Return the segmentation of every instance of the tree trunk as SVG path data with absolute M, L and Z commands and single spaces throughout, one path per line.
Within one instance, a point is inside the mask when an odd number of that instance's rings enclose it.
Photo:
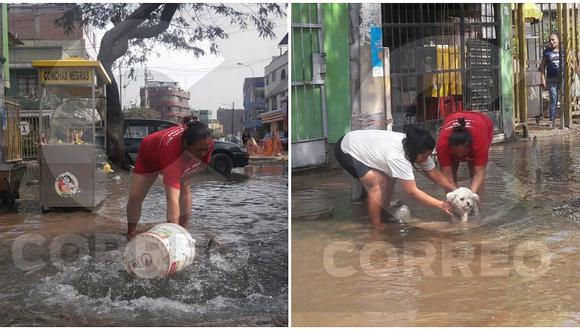
M 106 104 L 107 112 L 106 118 L 107 136 L 107 154 L 110 161 L 117 166 L 121 168 L 127 169 L 128 167 L 125 156 L 123 134 L 123 119 L 122 107 L 120 101 L 120 97 L 117 82 L 113 77 L 112 73 L 108 73 L 111 78 L 111 84 L 106 86 L 107 100 Z
M 127 169 L 128 165 L 126 162 L 123 137 L 123 117 L 118 86 L 113 74 L 112 69 L 113 62 L 118 58 L 124 54 L 123 48 L 126 52 L 128 39 L 126 37 L 129 33 L 141 24 L 161 4 L 143 4 L 127 18 L 105 33 L 101 42 L 98 58 L 111 80 L 111 84 L 106 86 L 106 96 L 107 100 L 106 105 L 107 147 L 107 154 L 110 161 L 117 166 L 121 168 Z
M 160 4 L 143 4 L 127 18 L 105 33 L 102 40 L 98 58 L 111 80 L 111 84 L 106 86 L 107 99 L 106 106 L 107 146 L 107 154 L 110 161 L 114 164 L 121 168 L 128 169 L 124 150 L 123 127 L 123 115 L 118 86 L 113 74 L 112 69 L 113 62 L 125 54 L 128 48 L 128 40 L 135 38 L 150 38 L 158 35 L 167 29 L 175 13 L 179 7 L 179 4 L 165 4 L 158 24 L 148 27 L 138 28 Z

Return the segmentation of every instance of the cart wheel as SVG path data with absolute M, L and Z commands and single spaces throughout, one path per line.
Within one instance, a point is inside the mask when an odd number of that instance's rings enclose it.
M 52 210 L 51 209 L 50 207 L 42 207 L 42 212 L 43 214 L 48 213 Z

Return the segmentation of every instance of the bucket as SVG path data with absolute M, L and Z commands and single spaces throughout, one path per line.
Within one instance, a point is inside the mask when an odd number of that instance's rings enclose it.
M 195 241 L 187 230 L 179 225 L 170 223 L 166 223 L 155 226 L 150 230 L 135 237 L 126 245 L 124 255 L 124 263 L 127 271 L 141 278 L 161 278 L 175 273 L 180 271 L 192 263 L 195 255 Z

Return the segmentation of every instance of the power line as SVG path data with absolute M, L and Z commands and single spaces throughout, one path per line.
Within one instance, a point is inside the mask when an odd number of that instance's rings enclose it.
M 254 59 L 253 60 L 247 59 L 235 59 L 229 60 L 222 62 L 215 66 L 199 66 L 190 70 L 184 70 L 179 68 L 186 68 L 194 66 L 186 64 L 182 65 L 160 66 L 153 66 L 147 65 L 147 68 L 152 69 L 150 68 L 163 69 L 169 71 L 175 70 L 181 72 L 209 72 L 214 70 L 218 68 L 238 68 L 238 66 L 235 62 L 240 62 L 240 61 L 251 64 L 256 64 L 271 60 L 271 56 L 266 58 Z M 123 71 L 128 72 L 133 71 L 130 69 L 126 69 Z M 138 70 L 143 68 L 134 68 Z

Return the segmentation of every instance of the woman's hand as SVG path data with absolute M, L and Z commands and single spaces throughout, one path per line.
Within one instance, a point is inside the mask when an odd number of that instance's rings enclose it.
M 452 215 L 451 206 L 445 201 L 441 201 L 418 189 L 414 180 L 401 180 L 401 185 L 404 191 L 412 198 L 425 205 L 430 207 L 439 209 L 448 215 Z
M 449 216 L 453 216 L 452 209 L 451 210 L 451 206 L 447 201 L 441 200 L 443 201 L 440 201 L 439 209 L 443 212 L 449 215 Z

